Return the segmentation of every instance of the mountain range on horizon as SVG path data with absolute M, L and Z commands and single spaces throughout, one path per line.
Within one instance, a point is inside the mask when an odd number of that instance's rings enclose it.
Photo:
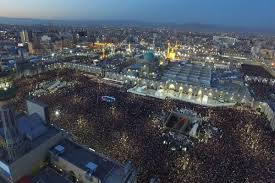
M 46 25 L 50 25 L 73 26 L 128 26 L 133 26 L 156 27 L 160 27 L 175 28 L 180 29 L 185 31 L 206 32 L 228 32 L 245 33 L 249 33 L 253 34 L 254 33 L 260 34 L 275 35 L 275 28 L 250 27 L 244 27 L 216 25 L 206 24 L 197 23 L 193 22 L 181 24 L 173 23 L 147 22 L 127 20 L 50 20 L 46 19 L 26 18 L 18 18 L 4 17 L 0 17 L 0 24 L 5 24 L 28 25 L 39 25 L 37 24 Z

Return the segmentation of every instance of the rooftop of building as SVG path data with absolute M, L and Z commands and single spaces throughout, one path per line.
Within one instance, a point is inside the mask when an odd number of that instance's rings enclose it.
M 35 139 L 43 134 L 47 131 L 47 128 L 38 114 L 34 113 L 35 114 L 27 115 L 23 115 L 18 118 L 17 117 L 17 122 L 19 130 L 20 133 L 21 131 L 21 134 L 24 134 L 31 140 Z
M 155 56 L 153 52 L 151 51 L 147 51 L 144 55 L 144 60 L 151 63 L 154 62 L 155 58 Z
M 133 64 L 129 66 L 128 69 L 138 70 L 139 69 L 145 65 L 142 64 Z
M 211 69 L 205 66 L 203 66 L 195 64 L 187 64 L 181 65 L 177 63 L 173 63 L 168 65 L 161 78 L 162 81 L 172 80 L 181 83 L 185 83 L 195 85 L 201 85 L 210 87 L 211 83 L 211 79 L 212 75 Z
M 45 125 L 43 128 L 43 130 L 40 129 L 40 126 L 39 128 L 35 128 L 30 131 L 31 136 L 34 132 L 35 133 L 37 134 L 30 139 L 28 137 L 27 141 L 30 142 L 31 146 L 29 150 L 24 153 L 26 154 L 32 150 L 38 147 L 42 144 L 49 139 L 53 137 L 59 133 L 60 133 L 60 130 L 57 128 L 51 125 Z M 23 131 L 30 129 L 28 128 L 32 128 L 32 126 L 29 126 L 26 124 L 25 123 L 23 127 L 19 125 L 19 132 L 20 130 L 22 134 Z M 0 130 L 0 134 L 4 139 L 4 132 L 2 128 Z M 3 160 L 3 162 L 8 162 L 8 157 L 5 157 Z M 36 133 L 36 131 L 37 130 L 41 132 L 37 133 Z M 24 119 L 22 122 L 26 122 Z M 34 120 L 32 123 L 35 122 Z M 22 129 L 25 128 L 27 129 Z
M 86 148 L 67 139 L 66 139 L 62 141 L 56 146 L 50 150 L 52 153 L 59 154 L 59 158 L 60 157 L 64 159 L 73 164 L 84 171 L 88 171 L 88 165 L 96 165 L 96 169 L 93 175 L 99 179 L 103 182 L 104 182 L 109 179 L 111 175 L 113 180 L 114 179 L 121 179 L 123 176 L 123 166 L 99 154 L 92 150 Z M 63 152 L 59 153 L 60 150 L 63 150 Z
M 35 100 L 31 98 L 29 98 L 25 101 L 30 101 L 31 102 L 39 105 L 43 107 L 48 107 L 48 105 L 38 100 Z
M 33 177 L 31 182 L 34 183 L 71 183 L 71 181 L 67 179 L 67 178 L 63 176 L 53 169 L 49 167 L 46 167 L 39 171 L 39 173 L 35 176 Z
M 45 133 L 44 133 L 40 136 L 32 141 L 32 149 L 36 148 L 37 147 L 47 140 L 53 137 L 59 133 L 60 133 L 60 130 L 57 128 L 53 126 L 49 125 L 48 127 L 47 125 L 47 129 Z

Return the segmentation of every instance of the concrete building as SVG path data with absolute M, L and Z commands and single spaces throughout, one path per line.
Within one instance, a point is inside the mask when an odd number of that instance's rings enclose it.
M 64 138 L 64 134 L 58 129 L 54 127 L 50 126 L 49 126 L 45 132 L 40 136 L 32 140 L 31 146 L 29 151 L 27 151 L 24 155 L 13 162 L 6 165 L 10 173 L 9 177 L 4 175 L 5 180 L 8 182 L 12 182 L 12 183 L 17 181 L 21 178 L 27 175 L 32 175 L 44 165 L 48 150 L 53 146 L 59 141 Z M 2 168 L 1 166 L 0 169 Z
M 4 101 L 0 101 L 0 118 L 3 128 L 4 135 L 6 147 L 7 155 L 7 160 L 8 162 L 13 161 L 25 153 L 25 149 L 23 137 L 19 132 L 17 121 L 16 122 L 15 117 L 14 110 L 12 104 L 10 104 L 8 100 Z
M 162 77 L 161 80 L 165 82 L 168 81 L 174 81 L 180 83 L 188 84 L 193 85 L 206 87 L 210 87 L 211 83 L 211 78 L 212 72 L 211 74 L 211 69 L 207 67 L 198 65 L 196 64 L 186 64 L 182 65 L 175 63 L 171 64 L 170 64 L 164 72 Z
M 270 123 L 270 126 L 274 132 L 275 130 L 275 103 L 273 102 L 259 102 L 255 101 L 252 106 L 253 107 L 257 110 L 259 110 L 261 112 L 265 114 Z
M 11 108 L 7 107 L 0 107 L 0 114 L 4 114 L 1 120 L 3 122 L 4 130 L 0 129 L 1 141 L 2 144 L 7 144 L 0 148 L 0 181 L 4 182 L 13 183 L 27 176 L 34 176 L 33 182 L 41 182 L 41 180 L 46 180 L 50 171 L 53 176 L 49 179 L 60 182 L 71 182 L 80 180 L 84 183 L 136 183 L 137 174 L 136 169 L 130 161 L 125 165 L 122 165 L 107 158 L 95 152 L 91 149 L 88 149 L 68 139 L 68 133 L 53 126 L 48 124 L 48 106 L 42 103 L 28 98 L 27 103 L 28 114 L 22 114 L 13 118 L 12 112 L 10 115 Z M 43 173 L 44 168 L 47 163 L 48 162 L 47 157 L 50 157 L 50 161 L 55 168 L 46 167 L 50 169 Z M 69 180 L 61 174 L 56 171 L 61 169 L 63 172 L 67 172 L 70 178 Z M 42 167 L 42 171 L 37 176 L 36 174 Z M 5 124 L 4 120 L 8 120 L 10 122 Z M 6 115 L 8 119 L 4 119 Z M 6 124 L 14 124 L 9 126 Z
M 56 170 L 52 168 L 47 166 L 39 171 L 39 173 L 32 178 L 31 179 L 31 180 L 27 182 L 31 183 L 63 183 L 72 183 L 72 182 L 64 177 Z
M 234 46 L 236 44 L 237 40 L 236 38 L 225 36 L 213 36 L 213 41 L 214 41 L 220 44 L 227 46 Z
M 130 161 L 126 165 L 122 165 L 107 158 L 95 152 L 91 149 L 88 149 L 68 139 L 68 133 L 53 126 L 48 124 L 48 106 L 40 102 L 30 99 L 26 100 L 28 113 L 15 116 L 11 106 L 5 103 L 0 106 L 0 119 L 2 123 L 3 129 L 0 129 L 0 182 L 14 183 L 25 178 L 34 176 L 33 182 L 40 182 L 48 179 L 48 172 L 51 172 L 50 180 L 69 183 L 79 180 L 85 183 L 136 183 L 137 175 L 136 169 Z M 70 180 L 62 174 L 55 170 L 61 170 L 68 173 Z M 46 166 L 50 161 L 54 168 Z M 45 167 L 50 169 L 43 173 Z M 38 170 L 40 173 L 37 175 Z
M 86 148 L 67 139 L 61 141 L 54 147 L 50 151 L 51 163 L 58 169 L 70 175 L 70 179 L 74 181 L 79 181 L 85 183 L 136 183 L 137 174 L 136 170 L 130 160 L 126 165 L 122 165 L 107 158 L 95 152 L 94 150 Z
M 41 119 L 42 119 L 45 124 L 47 124 L 49 121 L 49 114 L 48 105 L 47 105 L 43 103 L 32 99 L 30 99 L 26 100 L 26 101 L 28 112 L 29 115 L 36 114 L 38 114 Z
M 29 32 L 25 30 L 24 30 L 21 32 L 20 33 L 21 42 L 23 43 L 27 43 L 30 42 L 29 36 Z
M 18 181 L 22 177 L 28 175 L 32 175 L 35 171 L 41 167 L 45 161 L 45 158 L 49 149 L 55 145 L 59 141 L 65 137 L 64 133 L 60 130 L 50 125 L 45 124 L 45 122 L 40 118 L 47 115 L 41 112 L 41 110 L 37 110 L 38 113 L 34 112 L 35 110 L 31 108 L 27 110 L 31 113 L 27 114 L 22 114 L 18 116 L 15 116 L 11 106 L 9 105 L 3 105 L 0 110 L 1 114 L 1 120 L 3 128 L 4 129 L 0 129 L 0 138 L 5 144 L 0 150 L 1 154 L 0 159 L 0 176 L 7 182 L 14 182 Z M 36 104 L 38 108 L 43 109 L 45 105 L 40 106 Z M 28 107 L 32 107 L 30 104 Z
M 260 53 L 263 58 L 267 59 L 271 59 L 275 58 L 275 50 L 269 49 L 260 49 Z

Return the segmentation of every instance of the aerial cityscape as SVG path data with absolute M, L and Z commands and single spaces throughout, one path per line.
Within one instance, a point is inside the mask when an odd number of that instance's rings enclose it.
M 125 1 L 108 0 L 104 1 L 68 0 L 38 2 L 33 0 L 22 0 L 26 6 L 19 5 L 16 0 L 2 2 L 0 17 L 0 183 L 228 183 L 275 183 L 275 23 L 273 14 L 275 2 L 227 0 L 199 1 L 179 0 Z

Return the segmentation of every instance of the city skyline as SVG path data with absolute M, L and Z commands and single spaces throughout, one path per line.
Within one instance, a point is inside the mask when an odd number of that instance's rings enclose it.
M 275 28 L 275 22 L 273 19 L 273 7 L 275 6 L 275 2 L 270 0 L 263 2 L 254 0 L 250 1 L 246 0 L 241 1 L 237 0 L 225 0 L 221 1 L 215 0 L 202 2 L 199 0 L 174 0 L 170 1 L 160 0 L 153 0 L 149 1 L 141 0 L 128 1 L 122 0 L 118 2 L 114 0 L 107 0 L 103 1 L 97 0 L 89 1 L 85 0 L 75 1 L 71 0 L 63 1 L 65 0 L 56 1 L 50 0 L 46 2 L 30 0 L 23 0 L 24 6 L 16 6 L 16 0 L 2 1 L 0 17 L 27 18 L 61 20 L 116 20 L 139 21 L 146 22 L 169 23 L 174 23 L 181 24 L 193 22 L 204 24 L 208 24 L 228 26 L 254 27 L 269 28 Z
M 111 183 L 142 183 L 181 182 L 195 183 L 214 182 L 274 182 L 275 178 L 275 51 L 275 27 L 272 17 L 273 2 L 267 0 L 260 2 L 244 0 L 169 0 L 57 0 L 20 0 L 3 0 L 0 11 L 0 183 L 16 183 L 20 182 L 33 183 L 90 183 L 94 182 Z

